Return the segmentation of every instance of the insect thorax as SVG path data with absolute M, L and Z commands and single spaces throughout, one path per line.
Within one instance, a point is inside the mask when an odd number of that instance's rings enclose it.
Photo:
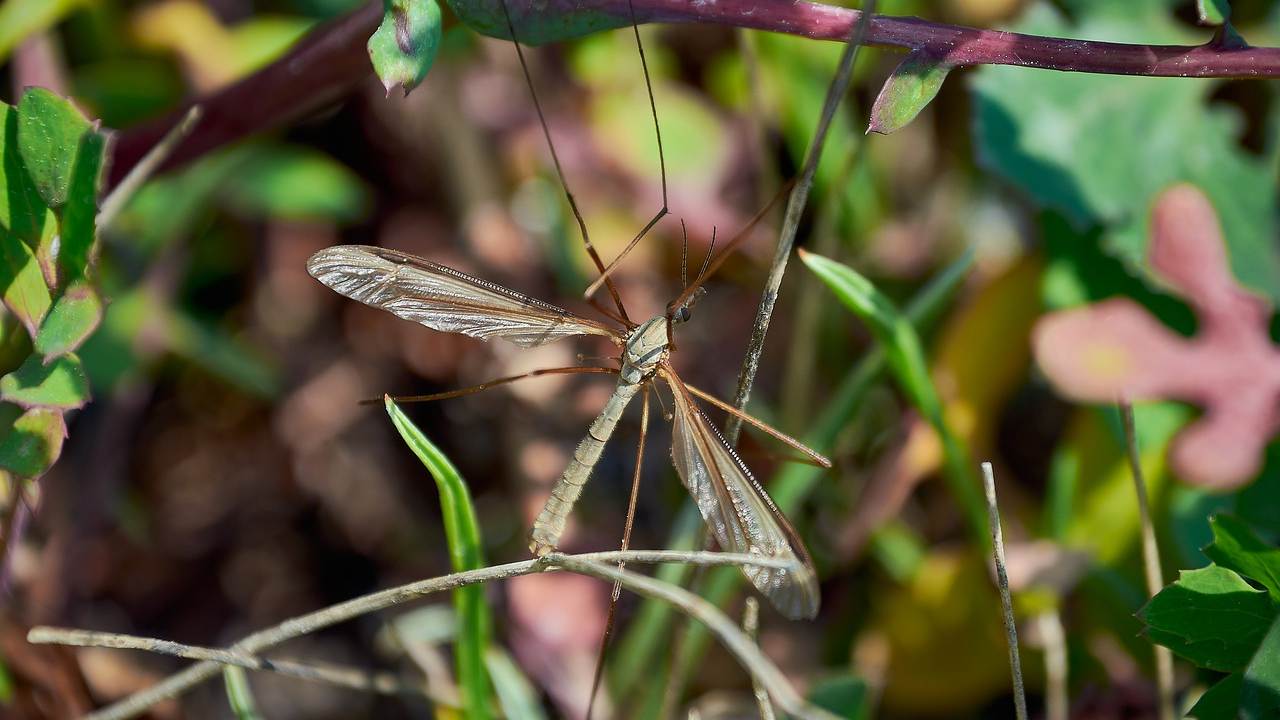
M 637 383 L 652 375 L 656 370 L 659 364 L 667 356 L 669 341 L 667 331 L 667 322 L 665 316 L 657 316 L 634 329 L 627 338 L 623 355 L 621 375 L 626 382 Z

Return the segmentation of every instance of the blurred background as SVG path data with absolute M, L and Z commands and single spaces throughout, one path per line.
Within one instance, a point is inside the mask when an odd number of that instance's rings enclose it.
M 422 256 L 590 316 L 580 294 L 593 276 L 552 166 L 512 45 L 469 31 L 446 10 L 445 36 L 432 72 L 409 96 L 388 95 L 371 71 L 355 91 L 299 122 L 206 155 L 149 182 L 102 240 L 96 277 L 111 305 L 81 353 L 95 399 L 73 417 L 61 461 L 31 489 L 20 542 L 12 548 L 0 632 L 0 695 L 15 717 L 65 717 L 154 683 L 184 663 L 134 652 L 31 648 L 26 628 L 45 622 L 222 647 L 259 628 L 369 591 L 450 571 L 436 487 L 371 398 L 449 390 L 609 351 L 588 341 L 525 349 L 431 331 L 341 298 L 309 278 L 303 264 L 314 251 L 337 243 L 379 244 Z M 962 285 L 918 324 L 949 420 L 973 457 L 996 463 L 1034 715 L 1043 717 L 1046 656 L 1065 662 L 1071 718 L 1154 717 L 1151 650 L 1134 615 L 1144 601 L 1136 507 L 1114 410 L 1066 401 L 1032 359 L 1031 328 L 1043 314 L 1123 294 L 1185 338 L 1198 330 L 1196 314 L 1145 263 L 1148 213 L 1158 191 L 1180 179 L 1199 184 L 1216 204 L 1239 281 L 1272 300 L 1280 290 L 1275 227 L 1277 123 L 1274 82 L 1115 78 L 999 68 L 956 71 L 917 120 L 890 136 L 863 136 L 868 109 L 902 54 L 864 48 L 820 167 L 798 242 L 859 269 L 903 309 L 969 249 L 974 259 Z M 760 643 L 796 683 L 857 717 L 1011 717 L 1007 651 L 983 555 L 945 482 L 937 440 L 887 375 L 876 374 L 849 405 L 836 407 L 837 391 L 875 345 L 868 331 L 798 262 L 791 263 L 749 411 L 831 456 L 836 468 L 824 473 L 780 461 L 777 444 L 746 430 L 741 449 L 759 478 L 785 483 L 787 513 L 808 545 L 822 579 L 823 609 L 814 623 L 792 623 L 764 609 Z M 665 145 L 671 212 L 615 275 L 633 319 L 660 313 L 680 289 L 681 221 L 687 229 L 691 264 L 739 229 L 798 172 L 841 46 L 710 26 L 642 26 Z M 12 40 L 0 67 L 0 98 L 13 105 L 26 85 L 50 86 L 109 128 L 130 129 L 261 69 L 315 27 L 362 4 L 354 0 L 59 1 L 56 25 Z M 567 177 L 602 256 L 612 258 L 661 204 L 659 166 L 635 42 L 627 28 L 526 53 Z M 443 402 L 405 406 L 409 415 L 457 465 L 472 491 L 489 562 L 525 559 L 527 527 L 614 383 L 604 376 L 550 376 Z M 524 578 L 488 587 L 499 638 L 551 716 L 582 717 L 609 598 L 605 584 L 569 576 Z M 712 642 L 689 640 L 682 622 L 643 623 L 644 603 L 623 595 L 607 704 L 630 718 L 696 706 L 705 718 L 751 716 L 750 678 Z M 1226 493 L 1184 480 L 1165 461 L 1164 448 L 1200 410 L 1170 401 L 1139 406 L 1139 430 L 1166 572 L 1203 565 L 1211 511 L 1234 511 L 1273 541 L 1280 528 L 1280 450 L 1272 444 L 1258 472 Z M 879 12 L 968 25 L 1131 42 L 1203 43 L 1191 1 L 881 0 Z M 776 211 L 713 280 L 680 339 L 675 365 L 686 381 L 731 399 L 776 235 Z M 290 642 L 279 655 L 420 674 L 450 684 L 444 596 Z M 619 542 L 639 433 L 633 407 L 594 473 L 562 547 L 571 551 L 615 548 Z M 258 673 L 251 681 L 262 715 L 273 718 L 450 717 L 418 701 L 341 690 Z M 670 467 L 668 422 L 650 426 L 633 548 L 667 548 L 688 497 Z M 1235 25 L 1256 46 L 1280 41 L 1280 8 L 1268 1 L 1234 2 Z M 165 718 L 230 717 L 219 682 L 155 709 Z M 1179 686 L 1202 689 L 1213 678 L 1179 665 Z M 739 614 L 741 590 L 725 606 Z

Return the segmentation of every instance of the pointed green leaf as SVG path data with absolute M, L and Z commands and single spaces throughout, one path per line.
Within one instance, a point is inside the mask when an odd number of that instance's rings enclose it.
M 1199 720 L 1236 720 L 1238 716 L 1241 689 L 1243 678 L 1242 673 L 1234 673 L 1219 681 L 1207 690 L 1187 713 L 1187 717 Z
M 385 407 L 394 425 L 406 443 L 428 470 L 436 482 L 440 497 L 447 540 L 454 572 L 479 568 L 484 565 L 482 546 L 477 521 L 467 485 L 451 462 L 408 418 L 390 397 L 385 397 Z M 492 622 L 482 586 L 468 586 L 454 589 L 454 602 L 460 624 L 456 655 L 459 682 L 464 696 L 463 701 L 468 718 L 490 718 L 490 682 L 485 665 L 484 654 L 488 646 Z
M 73 354 L 63 355 L 46 364 L 38 354 L 33 354 L 20 368 L 0 378 L 0 400 L 11 402 L 26 408 L 43 407 L 62 409 L 75 409 L 83 406 L 89 399 L 89 385 L 79 358 Z
M 1240 695 L 1240 717 L 1249 720 L 1280 717 L 1280 619 L 1276 619 L 1272 624 L 1264 639 L 1245 670 Z
M 40 476 L 55 462 L 60 454 L 66 431 L 63 415 L 60 411 L 44 408 L 36 408 L 27 411 L 16 420 L 9 431 L 0 440 L 0 467 L 21 477 L 32 478 Z
M 1234 571 L 1263 585 L 1270 593 L 1273 600 L 1280 602 L 1280 549 L 1267 545 L 1243 522 L 1229 515 L 1219 515 L 1209 519 L 1214 541 L 1203 549 L 1204 554 L 1217 565 Z
M 1229 0 L 1197 0 L 1198 23 L 1202 26 L 1220 26 L 1226 23 L 1230 16 L 1230 7 Z
M 442 35 L 442 15 L 436 0 L 384 0 L 384 16 L 381 24 L 368 41 L 368 50 L 374 67 L 388 94 L 398 85 L 406 95 L 423 80 L 433 63 Z
M 58 263 L 61 275 L 61 288 L 85 277 L 96 237 L 96 218 L 98 210 L 98 194 L 102 178 L 106 138 L 102 133 L 92 131 L 83 134 L 75 159 L 66 203 L 61 212 L 61 233 Z
M 1179 581 L 1163 588 L 1138 614 L 1146 626 L 1146 634 L 1155 642 L 1165 646 L 1199 666 L 1224 672 L 1240 671 L 1246 667 L 1276 615 L 1276 608 L 1265 591 L 1257 590 L 1233 571 L 1213 565 L 1201 569 L 1181 571 Z
M 258 710 L 249 682 L 247 673 L 244 668 L 237 666 L 226 666 L 223 670 L 224 685 L 230 707 L 237 720 L 264 720 L 263 716 Z
M 928 52 L 918 50 L 913 52 L 897 67 L 886 81 L 873 105 L 868 132 L 889 134 L 907 125 L 934 99 L 953 66 L 940 62 Z
M 31 247 L 36 247 L 40 238 L 50 233 L 44 225 L 54 223 L 54 216 L 45 206 L 27 171 L 18 148 L 18 110 L 0 102 L 0 229 L 6 229 Z
M 82 137 L 93 127 L 69 101 L 44 88 L 30 88 L 25 92 L 18 105 L 18 148 L 28 172 L 46 205 L 55 210 L 61 208 L 67 199 Z
M 546 716 L 538 692 L 520 668 L 505 651 L 497 647 L 490 647 L 485 655 L 486 665 L 494 684 L 500 707 L 506 717 L 533 720 L 545 720 Z
M 867 279 L 848 266 L 801 249 L 799 253 L 803 261 L 836 295 L 846 307 L 866 323 L 884 349 L 886 363 L 898 384 L 920 413 L 932 425 L 941 440 L 946 468 L 945 476 L 951 489 L 964 511 L 976 538 L 981 542 L 988 542 L 985 502 L 980 496 L 967 449 L 950 429 L 944 418 L 942 402 L 930 375 L 923 346 L 910 321 Z
M 33 250 L 27 244 L 11 233 L 0 229 L 0 295 L 4 304 L 23 323 L 31 337 L 35 337 L 39 327 L 51 305 L 50 291 Z
M 71 286 L 52 306 L 41 325 L 35 340 L 35 350 L 44 356 L 46 361 L 76 350 L 99 325 L 103 314 L 103 304 L 95 289 L 82 282 Z

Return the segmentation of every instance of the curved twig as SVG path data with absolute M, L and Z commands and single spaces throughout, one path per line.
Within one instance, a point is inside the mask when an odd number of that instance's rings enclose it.
M 266 659 L 247 652 L 188 645 L 166 640 L 113 633 L 45 626 L 36 626 L 29 631 L 27 638 L 29 643 L 72 646 L 138 650 L 187 659 L 206 661 L 258 671 L 269 671 L 300 679 L 324 683 L 346 688 L 390 695 L 426 695 L 425 684 L 414 682 L 391 673 L 371 672 L 329 664 L 312 664 L 280 659 Z M 457 708 L 457 702 L 431 697 L 433 703 Z
M 785 561 L 751 555 L 709 552 L 652 551 L 618 551 L 573 555 L 553 554 L 546 557 L 488 567 L 415 582 L 360 597 L 303 615 L 247 636 L 227 650 L 233 656 L 253 656 L 282 643 L 332 625 L 442 591 L 544 571 L 561 569 L 621 583 L 626 589 L 671 603 L 706 625 L 774 697 L 779 704 L 800 717 L 827 718 L 831 715 L 807 705 L 778 670 L 725 614 L 706 601 L 679 587 L 611 566 L 619 562 L 639 564 L 672 562 L 699 565 L 754 565 L 771 567 L 786 566 Z M 223 665 L 207 659 L 169 677 L 159 683 L 87 716 L 85 720 L 121 720 L 138 716 L 157 703 L 180 695 L 198 684 L 217 676 Z M 39 640 L 44 629 L 34 629 L 28 641 Z
M 923 50 L 952 66 L 1002 64 L 1063 71 L 1152 76 L 1237 78 L 1280 77 L 1280 48 L 1236 46 L 1214 40 L 1194 46 L 1132 44 L 1047 37 L 936 23 L 912 17 L 875 16 L 867 26 L 866 45 L 910 51 Z M 245 136 L 284 125 L 338 99 L 372 74 L 365 43 L 377 27 L 383 3 L 374 1 L 312 32 L 285 56 L 250 76 L 198 102 L 207 112 L 199 130 L 178 147 L 165 167 L 174 167 Z M 859 11 L 815 3 L 774 0 L 719 0 L 710 3 L 681 0 L 632 0 L 639 22 L 700 23 L 757 29 L 826 40 L 845 40 L 860 17 Z M 509 0 L 514 22 L 541 23 L 546 29 L 540 36 L 520 37 L 535 44 L 563 40 L 595 30 L 632 24 L 628 0 Z M 114 145 L 109 185 L 114 185 L 182 118 L 185 108 L 166 117 L 122 132 Z M 468 18 L 478 31 L 505 37 L 498 0 L 453 0 L 454 11 Z

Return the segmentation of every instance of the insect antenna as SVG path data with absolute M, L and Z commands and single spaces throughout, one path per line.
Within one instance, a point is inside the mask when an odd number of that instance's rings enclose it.
M 687 273 L 688 245 L 688 238 L 686 224 L 682 217 L 680 221 L 682 232 L 682 245 L 680 269 L 681 277 L 681 285 L 682 289 L 687 286 L 688 282 Z
M 618 374 L 618 370 L 614 368 L 590 366 L 568 366 L 566 367 L 544 368 L 517 375 L 498 378 L 472 386 L 439 393 L 418 395 L 391 396 L 391 399 L 399 403 L 430 402 L 461 397 L 520 380 L 547 375 L 564 374 Z M 382 404 L 385 398 L 380 397 L 358 401 L 360 405 Z
M 691 284 L 669 305 L 678 308 L 685 304 L 689 299 L 706 280 L 717 271 L 737 247 L 748 238 L 756 225 L 767 216 L 780 199 L 788 194 L 796 181 L 790 180 L 783 185 L 766 206 L 759 211 L 752 218 L 722 249 L 719 254 L 708 262 L 704 262 L 703 269 Z
M 576 221 L 586 250 L 601 276 L 593 286 L 597 286 L 600 279 L 604 282 L 625 325 L 629 328 L 636 326 L 628 317 L 623 303 L 615 285 L 606 273 L 606 269 L 594 245 L 590 240 L 587 226 L 569 186 L 556 149 L 522 49 L 518 40 L 506 0 L 500 0 L 507 26 L 532 98 L 534 106 L 556 170 L 566 197 Z M 664 172 L 664 214 L 665 210 L 665 170 Z M 634 8 L 632 14 L 634 20 Z
M 647 389 L 642 398 L 640 430 L 631 490 L 625 520 L 620 549 L 625 552 L 629 547 L 637 505 L 639 487 L 641 479 L 649 416 L 649 393 Z M 586 715 L 587 720 L 591 719 L 598 691 L 603 679 L 605 662 L 615 626 L 616 610 L 621 591 L 621 582 L 614 582 L 604 630 L 593 678 L 591 694 Z M 626 562 L 619 562 L 617 567 L 620 571 L 624 569 Z
M 588 286 L 583 296 L 589 297 L 597 291 L 602 283 L 608 284 L 612 273 L 618 265 L 661 219 L 669 213 L 665 156 L 653 88 L 645 54 L 638 27 L 633 0 L 628 0 L 628 6 L 632 22 L 632 27 L 641 63 L 654 126 L 660 168 L 662 203 L 661 207 L 624 248 L 601 272 L 600 276 Z

